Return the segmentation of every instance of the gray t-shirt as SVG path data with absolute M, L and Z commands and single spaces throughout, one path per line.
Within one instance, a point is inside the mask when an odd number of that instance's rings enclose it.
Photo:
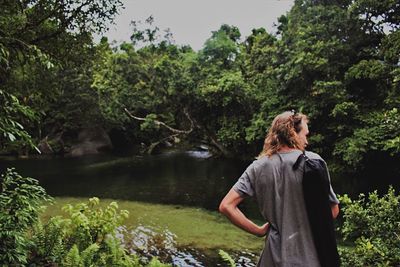
M 265 245 L 261 255 L 257 266 L 268 267 L 272 267 L 276 266 L 283 267 L 289 266 L 292 267 L 297 266 L 320 267 L 316 250 L 313 242 L 312 235 L 308 220 L 303 196 L 302 185 L 303 168 L 299 168 L 295 171 L 291 168 L 302 152 L 299 150 L 294 150 L 287 152 L 281 152 L 268 157 L 264 156 L 253 162 L 242 175 L 232 188 L 243 197 L 255 197 L 262 215 L 270 224 L 270 229 L 265 241 Z M 339 203 L 331 186 L 329 199 L 333 203 Z M 312 159 L 322 159 L 319 155 L 315 153 L 306 151 L 306 156 Z

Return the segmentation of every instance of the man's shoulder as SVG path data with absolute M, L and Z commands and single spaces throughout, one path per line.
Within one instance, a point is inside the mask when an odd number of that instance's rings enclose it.
M 256 169 L 260 168 L 264 168 L 267 166 L 275 165 L 277 162 L 276 156 L 273 155 L 269 157 L 267 156 L 261 156 L 255 159 L 252 163 L 252 164 Z
M 318 154 L 314 152 L 310 151 L 306 151 L 305 154 L 308 158 L 313 159 L 318 159 L 323 160 L 323 158 Z
M 298 151 L 298 153 L 287 153 L 283 158 L 276 154 L 273 155 L 269 157 L 267 156 L 262 156 L 254 160 L 250 166 L 256 170 L 270 168 L 278 167 L 281 166 L 283 159 L 283 162 L 290 164 L 294 163 L 297 159 L 302 153 L 301 151 Z M 309 159 L 317 159 L 321 160 L 325 162 L 322 157 L 318 154 L 314 152 L 310 151 L 306 151 L 305 154 Z
M 256 169 L 262 168 L 262 167 L 266 165 L 271 164 L 271 161 L 269 157 L 265 156 L 263 156 L 256 158 L 252 163 L 253 167 Z

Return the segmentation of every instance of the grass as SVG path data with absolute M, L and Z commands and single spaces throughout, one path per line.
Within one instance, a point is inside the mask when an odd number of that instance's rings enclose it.
M 225 218 L 217 212 L 213 212 L 198 208 L 185 207 L 177 205 L 162 205 L 120 200 L 117 202 L 120 209 L 124 209 L 129 211 L 129 218 L 124 222 L 127 227 L 134 228 L 141 225 L 154 227 L 162 231 L 166 229 L 176 235 L 176 241 L 178 246 L 189 246 L 197 249 L 206 250 L 214 250 L 223 249 L 229 251 L 241 251 L 245 250 L 258 253 L 261 249 L 264 243 L 264 239 L 253 236 L 235 227 Z M 64 214 L 60 208 L 67 204 L 76 204 L 80 202 L 87 202 L 86 198 L 55 198 L 55 203 L 48 206 L 43 215 L 44 219 L 54 216 Z M 101 205 L 108 205 L 113 200 L 105 199 L 101 201 Z

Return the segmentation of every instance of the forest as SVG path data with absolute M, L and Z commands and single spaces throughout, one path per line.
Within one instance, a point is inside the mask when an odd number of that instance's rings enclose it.
M 131 42 L 116 44 L 104 37 L 97 43 L 93 36 L 104 32 L 123 6 L 121 0 L 63 0 L 1 0 L 0 6 L 0 154 L 27 157 L 35 155 L 68 155 L 72 153 L 82 131 L 88 129 L 108 136 L 112 144 L 103 147 L 103 151 L 135 149 L 140 153 L 155 154 L 167 147 L 206 147 L 215 158 L 236 158 L 249 161 L 259 154 L 269 125 L 274 117 L 283 111 L 292 110 L 306 114 L 310 121 L 309 149 L 318 153 L 328 162 L 331 170 L 344 176 L 371 177 L 376 184 L 383 180 L 392 181 L 393 188 L 353 201 L 344 194 L 341 201 L 348 204 L 342 235 L 358 242 L 349 249 L 343 246 L 343 262 L 351 266 L 395 266 L 400 263 L 400 251 L 398 198 L 395 193 L 400 187 L 400 18 L 400 3 L 395 0 L 296 0 L 291 10 L 277 19 L 274 33 L 263 28 L 253 29 L 251 35 L 243 37 L 236 26 L 224 24 L 212 32 L 199 51 L 173 43 L 173 33 L 165 32 L 154 26 L 157 18 L 149 17 L 145 22 L 135 21 L 131 24 Z M 26 230 L 38 217 L 40 200 L 51 198 L 31 180 L 28 185 L 35 189 L 15 202 L 27 204 L 28 221 L 20 220 L 21 229 L 0 230 L 2 249 L 9 248 L 0 258 L 0 263 L 28 263 L 26 245 L 16 246 L 10 239 L 10 232 L 22 230 L 20 244 L 26 237 Z M 63 264 L 69 266 L 76 251 L 87 249 L 89 254 L 101 250 L 100 234 L 89 242 L 85 233 L 75 237 L 76 245 L 68 244 L 69 255 Z M 11 203 L 12 195 L 7 193 L 21 177 L 15 172 L 3 173 L 0 203 Z M 120 249 L 113 238 L 106 246 L 120 257 L 119 266 L 136 266 Z M 0 226 L 15 224 L 7 218 L 13 211 L 1 206 Z M 99 231 L 103 234 L 119 223 L 123 214 Z M 367 226 L 382 220 L 386 222 L 375 234 Z M 48 229 L 61 229 L 65 223 L 52 221 Z M 360 222 L 366 222 L 366 229 L 356 229 Z M 71 217 L 80 208 L 69 207 Z M 92 256 L 92 260 L 99 260 L 95 265 L 101 265 L 100 257 Z M 109 207 L 111 214 L 117 214 L 116 207 Z M 80 222 L 72 220 L 68 227 L 72 227 Z M 36 198 L 30 205 L 25 198 Z

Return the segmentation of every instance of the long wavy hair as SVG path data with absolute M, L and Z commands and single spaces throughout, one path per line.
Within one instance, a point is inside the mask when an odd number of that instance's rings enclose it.
M 282 147 L 287 146 L 287 147 L 302 150 L 304 149 L 301 144 L 298 134 L 302 129 L 302 121 L 308 122 L 308 119 L 306 115 L 289 111 L 282 113 L 275 117 L 267 134 L 264 143 L 263 149 L 259 156 L 259 157 L 266 156 L 270 157 L 272 155 L 278 152 Z

